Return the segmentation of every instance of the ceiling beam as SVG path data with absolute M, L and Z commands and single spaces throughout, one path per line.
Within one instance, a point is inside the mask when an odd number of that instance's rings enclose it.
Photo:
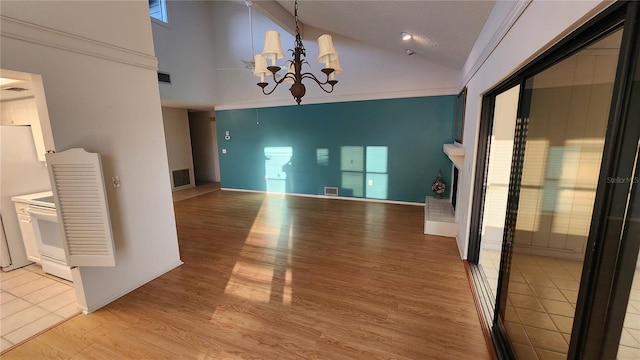
M 294 16 L 275 0 L 257 0 L 252 2 L 252 6 L 293 36 L 295 36 L 295 21 Z M 301 37 L 303 34 L 303 23 L 298 21 Z

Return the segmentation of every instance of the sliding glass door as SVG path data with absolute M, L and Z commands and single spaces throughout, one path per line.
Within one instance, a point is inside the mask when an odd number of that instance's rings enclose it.
M 499 358 L 532 359 L 640 359 L 640 274 L 640 201 L 637 163 L 640 146 L 640 4 L 636 2 L 618 2 L 506 80 L 484 96 L 476 170 L 475 189 L 471 222 L 469 260 L 474 281 Z
M 508 241 L 510 249 L 510 269 L 504 273 L 503 294 L 499 316 L 516 357 L 524 359 L 557 357 L 562 358 L 567 356 L 586 249 L 598 183 L 622 34 L 622 30 L 617 30 L 571 56 L 525 80 L 525 87 L 521 99 L 521 114 L 517 124 L 521 136 L 517 140 L 522 150 L 513 161 L 518 164 L 512 171 L 513 185 L 509 210 L 513 215 L 515 226 Z
M 515 126 L 517 115 L 520 86 L 517 85 L 499 94 L 495 98 L 492 132 L 490 138 L 490 150 L 488 156 L 486 182 L 484 187 L 485 199 L 482 214 L 480 252 L 478 260 L 478 265 L 481 275 L 489 286 L 487 295 L 494 303 L 496 298 L 501 257 L 503 245 L 503 237 L 507 204 Z

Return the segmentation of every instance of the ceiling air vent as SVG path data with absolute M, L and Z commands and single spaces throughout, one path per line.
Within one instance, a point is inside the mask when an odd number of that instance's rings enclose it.
M 27 91 L 28 89 L 20 87 L 9 87 L 2 90 L 18 92 L 24 91 Z
M 158 79 L 158 80 L 160 83 L 164 83 L 171 84 L 171 78 L 169 73 L 159 72 L 157 73 Z

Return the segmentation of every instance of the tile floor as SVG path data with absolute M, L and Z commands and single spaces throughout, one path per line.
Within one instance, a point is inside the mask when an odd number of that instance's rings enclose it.
M 39 265 L 33 264 L 22 268 L 7 272 L 0 271 L 0 330 L 1 336 L 0 353 L 43 330 L 79 313 L 76 300 L 75 290 L 71 282 L 44 273 Z
M 505 326 L 517 359 L 545 360 L 550 359 L 566 359 L 571 332 L 582 268 L 582 262 L 537 256 L 515 254 L 509 285 L 510 292 L 505 317 Z M 636 270 L 618 353 L 618 360 L 640 359 L 640 270 Z M 497 285 L 500 252 L 482 249 L 480 263 L 495 297 Z
M 438 198 L 427 196 L 426 198 L 428 210 L 428 221 L 451 223 L 455 223 L 455 214 L 453 208 L 451 204 L 450 199 L 446 198 Z

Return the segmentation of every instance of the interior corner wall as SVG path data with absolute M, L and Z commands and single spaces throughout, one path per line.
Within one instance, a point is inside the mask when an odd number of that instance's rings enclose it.
M 181 264 L 171 192 L 148 8 L 147 1 L 81 2 L 48 2 L 2 1 L 0 63 L 6 69 L 42 75 L 47 104 L 56 152 L 78 147 L 100 154 L 106 183 L 110 183 L 111 176 L 120 176 L 121 188 L 106 187 L 115 245 L 116 267 L 80 267 L 86 311 L 93 311 Z M 112 43 L 110 36 L 123 36 Z
M 159 71 L 169 73 L 171 77 L 171 84 L 160 83 L 160 95 L 165 106 L 197 108 L 198 107 L 212 107 L 212 101 L 215 97 L 215 86 L 213 58 L 216 50 L 214 40 L 211 19 L 212 1 L 166 1 L 169 24 L 164 24 L 158 21 L 152 21 L 153 38 L 155 53 L 158 59 L 158 65 Z
M 325 186 L 338 187 L 340 196 L 355 197 L 367 197 L 379 180 L 384 182 L 385 175 L 370 175 L 377 171 L 387 174 L 386 193 L 378 199 L 422 203 L 427 195 L 433 196 L 431 185 L 441 169 L 446 183 L 451 185 L 450 172 L 451 162 L 443 152 L 442 144 L 452 142 L 456 95 L 441 96 L 318 104 L 298 106 L 216 111 L 216 123 L 220 152 L 221 186 L 225 188 L 266 191 L 270 169 L 286 181 L 286 192 L 315 195 L 323 195 Z M 385 165 L 375 169 L 368 166 L 367 153 L 372 146 L 386 148 L 387 153 Z M 285 156 L 277 163 L 269 165 L 272 155 L 265 153 L 266 148 L 290 147 L 293 155 L 289 164 L 289 157 Z M 348 155 L 355 150 L 360 157 Z M 228 130 L 230 139 L 224 139 Z
M 214 171 L 214 181 L 219 182 L 221 181 L 220 167 L 219 148 L 218 140 L 217 135 L 217 129 L 215 117 L 210 117 L 210 126 L 212 141 L 212 149 L 214 153 L 214 164 L 215 162 Z
M 486 60 L 470 79 L 467 85 L 467 97 L 465 117 L 464 138 L 470 140 L 464 142 L 465 153 L 464 168 L 460 175 L 460 197 L 458 201 L 459 208 L 464 210 L 459 220 L 458 245 L 462 259 L 466 259 L 469 241 L 469 220 L 471 213 L 478 210 L 472 209 L 471 198 L 474 191 L 481 191 L 481 189 L 474 189 L 473 184 L 475 173 L 476 151 L 481 110 L 482 95 L 522 66 L 534 56 L 550 46 L 595 15 L 606 8 L 610 3 L 602 1 L 573 1 L 569 2 L 533 0 L 517 19 Z M 493 12 L 484 28 L 496 28 L 495 24 L 505 21 L 504 12 L 495 17 Z M 466 63 L 474 63 L 476 59 L 468 59 Z M 462 74 L 462 79 L 467 75 Z
M 218 150 L 213 146 L 214 144 L 211 127 L 215 126 L 213 122 L 209 119 L 210 112 L 195 111 L 188 113 L 191 142 L 191 147 L 193 155 L 194 176 L 195 182 L 211 182 L 216 181 L 215 169 L 217 165 L 215 158 L 215 152 Z
M 181 109 L 162 107 L 162 114 L 164 129 L 166 146 L 166 150 L 170 172 L 187 169 L 189 171 L 190 181 L 189 185 L 179 186 L 173 185 L 173 189 L 196 186 L 195 185 L 193 159 L 191 145 L 188 112 L 186 109 Z

